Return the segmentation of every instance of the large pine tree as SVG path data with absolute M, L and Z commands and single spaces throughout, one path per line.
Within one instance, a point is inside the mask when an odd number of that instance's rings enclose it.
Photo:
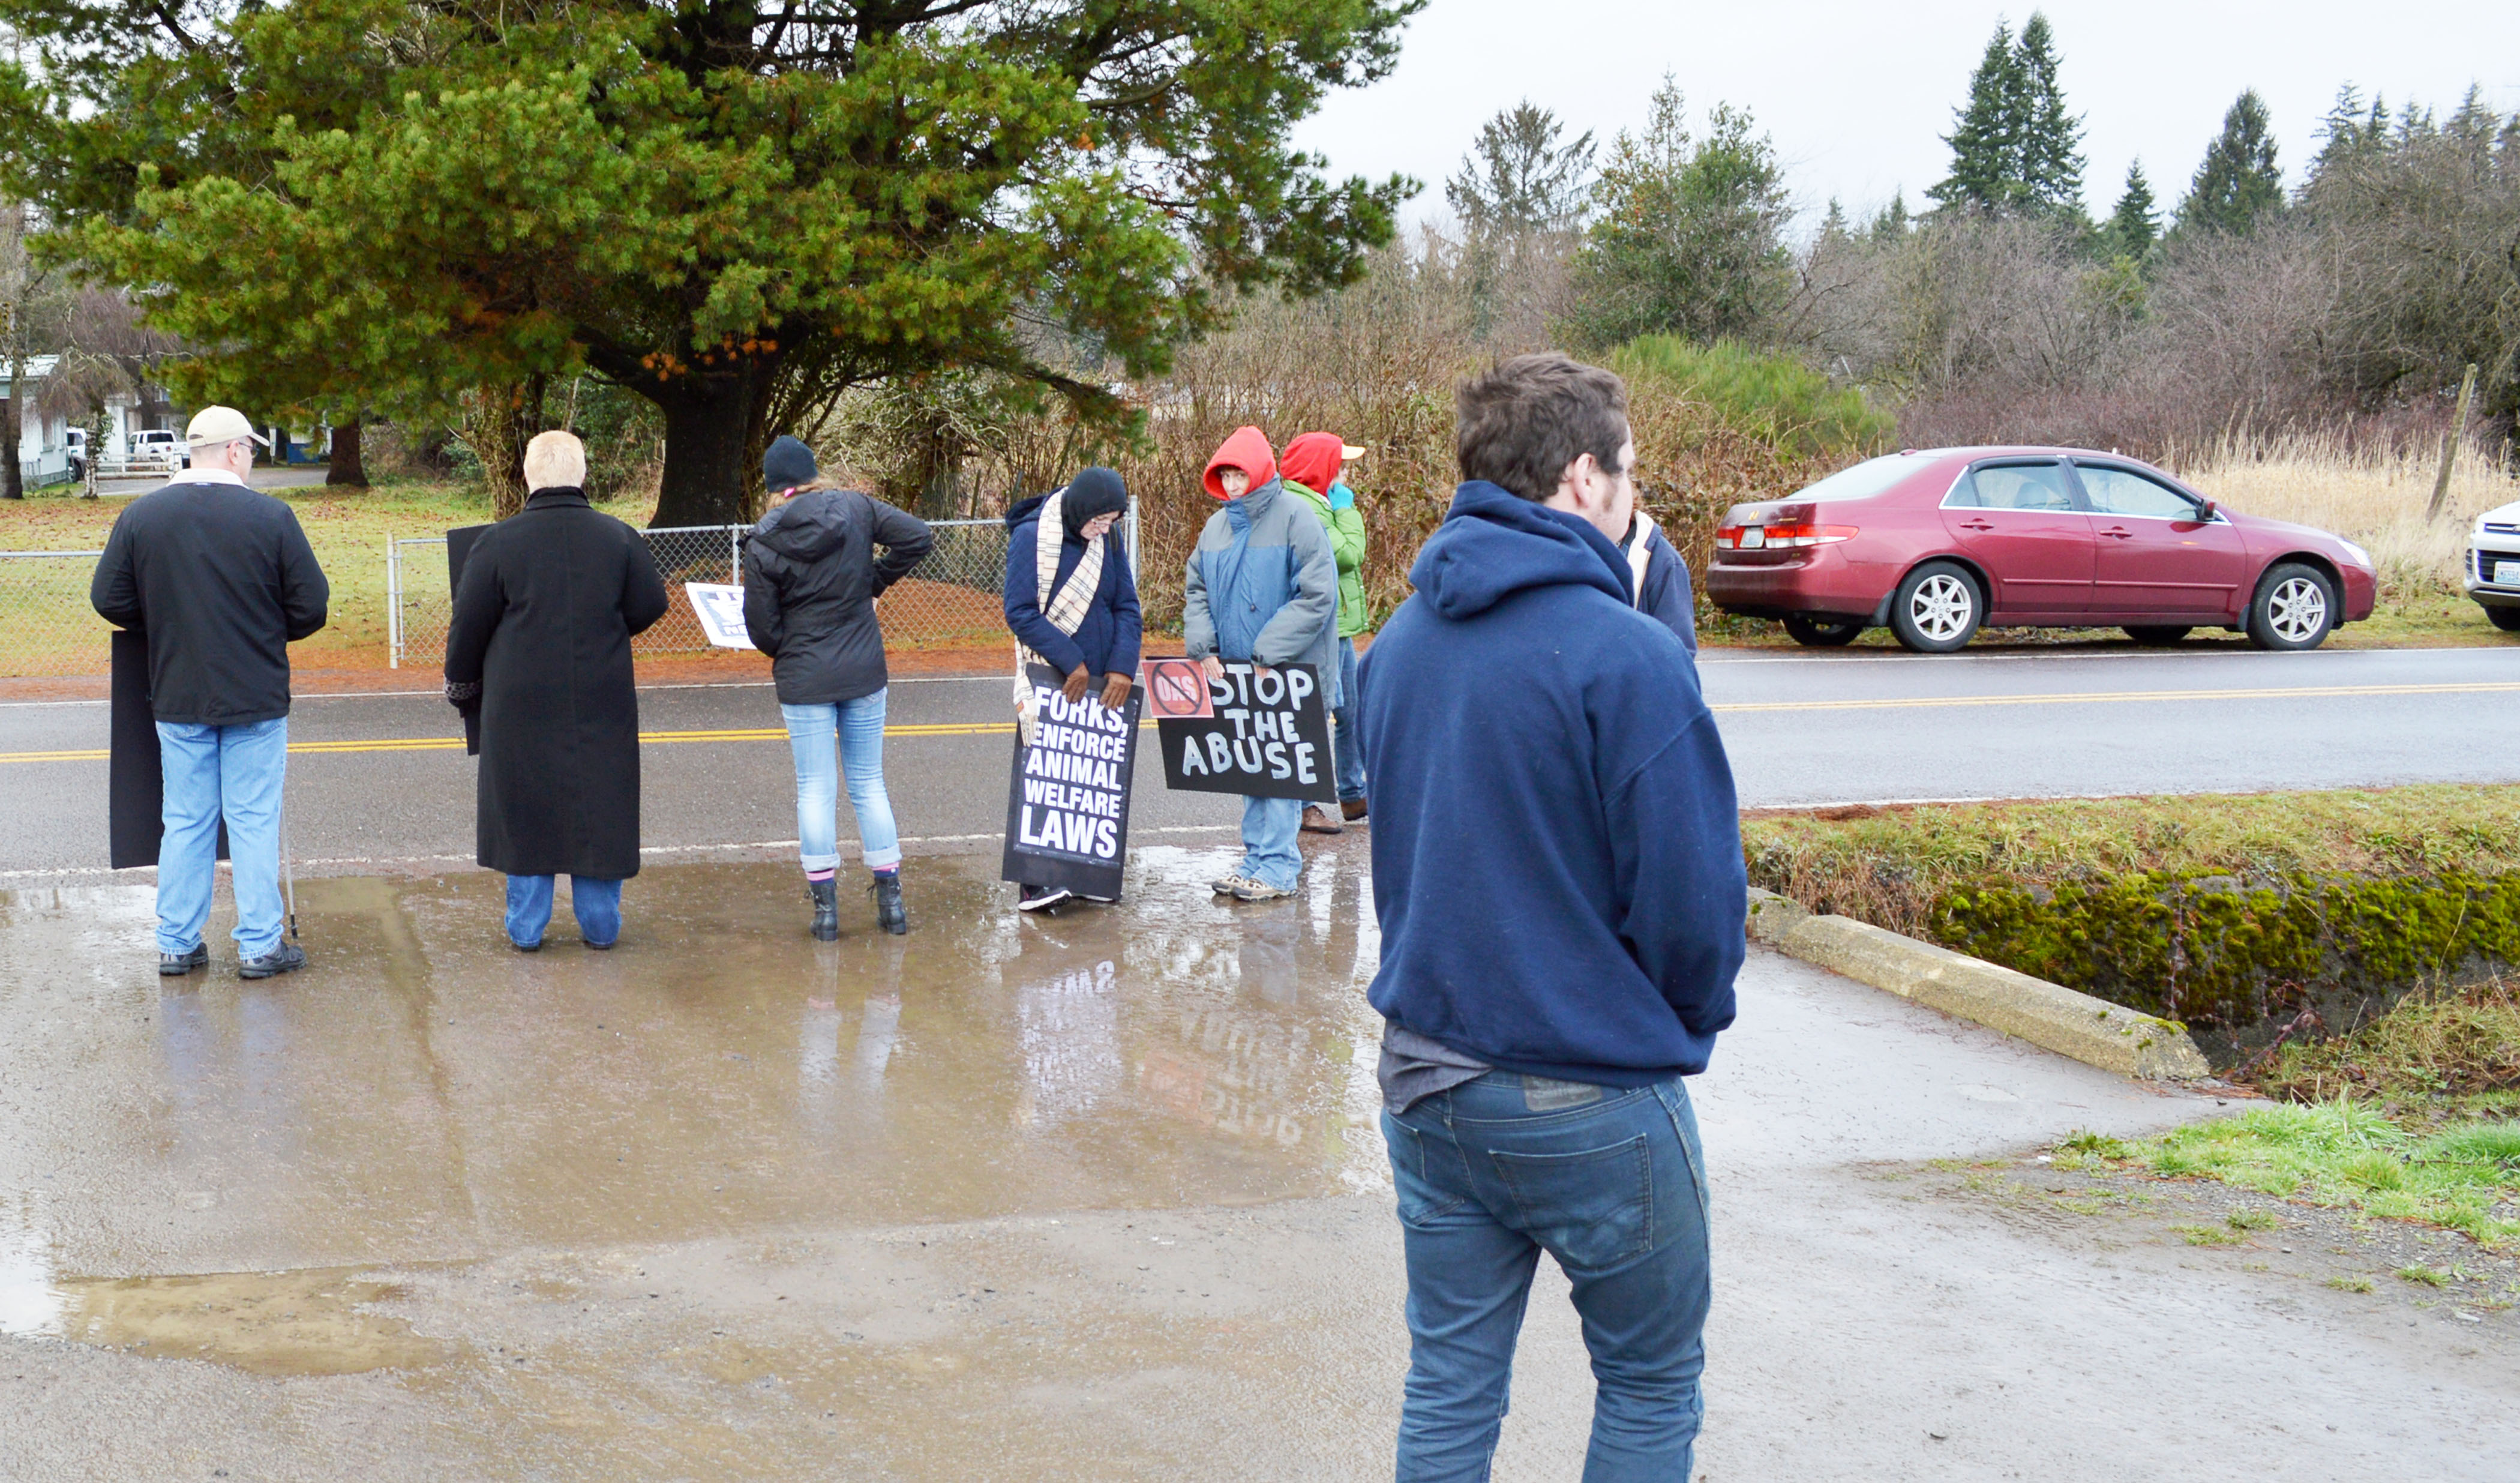
M 2043 214 L 2082 219 L 2082 123 L 2067 111 L 2052 28 L 2043 13 L 2034 13 L 2017 39 L 2001 21 L 1972 75 L 1967 103 L 1956 112 L 1956 130 L 1946 138 L 1954 157 L 1950 175 L 1926 193 L 1946 209 L 1969 209 L 2002 214 Z
M 2182 236 L 2245 234 L 2267 213 L 2282 208 L 2284 195 L 2270 112 L 2254 89 L 2244 91 L 2227 112 L 2220 135 L 2211 143 L 2178 213 L 2176 231 Z
M 1525 101 L 1483 123 L 1474 148 L 1445 186 L 1447 201 L 1473 236 L 1569 229 L 1579 224 L 1590 190 L 1595 147 L 1590 130 L 1562 146 L 1557 141 L 1564 128 L 1553 112 Z

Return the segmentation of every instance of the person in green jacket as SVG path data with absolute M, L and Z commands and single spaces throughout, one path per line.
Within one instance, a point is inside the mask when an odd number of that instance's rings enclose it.
M 1353 493 L 1341 477 L 1344 465 L 1366 453 L 1328 432 L 1308 432 L 1288 442 L 1280 464 L 1284 489 L 1299 496 L 1319 516 L 1328 533 L 1337 570 L 1337 684 L 1332 711 L 1334 763 L 1340 807 L 1337 816 L 1318 804 L 1306 806 L 1301 829 L 1320 833 L 1342 833 L 1345 821 L 1362 821 L 1369 814 L 1361 740 L 1355 728 L 1357 666 L 1355 639 L 1367 629 L 1369 616 L 1361 576 L 1368 535 Z

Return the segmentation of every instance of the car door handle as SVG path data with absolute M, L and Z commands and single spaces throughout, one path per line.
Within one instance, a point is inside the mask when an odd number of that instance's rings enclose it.
M 1992 522 L 1981 519 L 1975 519 L 1967 521 L 1960 522 L 1960 528 L 1975 531 L 1987 531 L 1995 528 Z
M 2134 532 L 2122 527 L 2111 527 L 2104 529 L 2100 533 L 2111 538 L 2122 540 L 2130 540 L 2135 538 Z

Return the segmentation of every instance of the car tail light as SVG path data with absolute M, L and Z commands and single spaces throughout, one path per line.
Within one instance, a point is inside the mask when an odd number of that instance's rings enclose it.
M 1765 544 L 1771 547 L 1805 547 L 1842 542 L 1859 534 L 1859 527 L 1833 524 L 1795 523 L 1769 526 L 1766 530 Z
M 1718 550 L 1738 550 L 1742 527 L 1737 525 L 1719 527 L 1715 535 L 1715 545 Z

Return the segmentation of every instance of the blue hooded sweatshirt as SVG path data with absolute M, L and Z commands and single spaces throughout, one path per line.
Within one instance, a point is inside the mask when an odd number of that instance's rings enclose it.
M 1732 772 L 1688 655 L 1670 628 L 1630 606 L 1628 564 L 1617 548 L 1582 519 L 1478 481 L 1464 483 L 1410 573 L 1416 590 L 1371 646 L 1360 679 L 1365 768 L 1373 781 L 1372 879 L 1383 948 L 1369 999 L 1388 1020 L 1500 1068 L 1598 1085 L 1636 1087 L 1701 1071 L 1734 1012 L 1733 980 L 1745 955 L 1745 874 Z

